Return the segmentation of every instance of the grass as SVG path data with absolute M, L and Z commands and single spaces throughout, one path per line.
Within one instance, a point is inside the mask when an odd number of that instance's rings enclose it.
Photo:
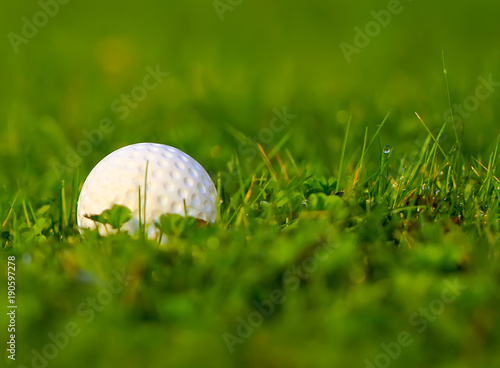
M 491 367 L 499 365 L 497 350 L 500 334 L 498 314 L 500 187 L 498 129 L 495 124 L 500 114 L 496 90 L 466 117 L 455 109 L 477 90 L 478 76 L 486 77 L 494 72 L 498 54 L 489 24 L 497 24 L 492 9 L 470 9 L 420 2 L 410 4 L 348 65 L 337 46 L 355 36 L 352 28 L 368 22 L 371 10 L 385 7 L 362 1 L 354 7 L 323 1 L 307 4 L 243 2 L 221 22 L 213 8 L 188 0 L 175 5 L 151 1 L 151 8 L 137 9 L 122 3 L 81 4 L 70 2 L 17 54 L 8 49 L 0 62 L 0 73 L 10 91 L 0 89 L 0 121 L 2 132 L 0 183 L 0 238 L 2 249 L 1 293 L 7 294 L 7 257 L 16 257 L 16 361 L 4 360 L 13 366 L 84 367 L 194 367 L 334 367 L 338 366 L 445 367 Z M 204 226 L 182 217 L 163 217 L 160 226 L 168 235 L 167 245 L 122 233 L 101 237 L 95 232 L 79 233 L 76 222 L 77 197 L 84 179 L 98 160 L 119 147 L 144 140 L 174 145 L 202 163 L 216 184 L 220 202 L 218 222 Z M 139 85 L 146 74 L 146 65 L 171 74 L 122 118 L 112 109 L 113 102 Z M 20 27 L 20 18 L 36 12 L 38 4 L 14 6 L 0 27 L 5 34 Z M 116 128 L 83 154 L 73 154 L 106 117 Z M 8 341 L 8 319 L 4 313 L 0 329 L 2 340 Z M 68 166 L 61 178 L 53 170 L 54 161 Z M 81 22 L 83 13 L 93 20 L 92 27 Z M 294 116 L 283 124 L 283 110 Z M 152 204 L 139 199 L 142 209 Z
M 478 361 L 477 351 L 468 345 L 480 345 L 488 362 L 495 361 L 495 338 L 496 293 L 489 292 L 496 282 L 490 276 L 497 273 L 498 205 L 499 181 L 494 174 L 497 167 L 498 143 L 485 164 L 471 158 L 464 165 L 460 151 L 454 148 L 443 156 L 439 148 L 439 137 L 429 135 L 418 155 L 410 162 L 406 156 L 396 162 L 388 149 L 373 146 L 384 124 L 365 142 L 359 161 L 341 181 L 312 174 L 281 149 L 262 150 L 253 167 L 244 167 L 235 159 L 236 181 L 225 183 L 219 180 L 221 211 L 218 223 L 201 228 L 194 223 L 177 225 L 180 231 L 171 231 L 167 246 L 119 233 L 103 238 L 90 232 L 84 240 L 75 225 L 76 184 L 68 194 L 62 181 L 58 200 L 40 207 L 28 200 L 20 189 L 6 210 L 2 236 L 5 254 L 15 255 L 18 263 L 20 319 L 27 321 L 21 325 L 19 354 L 32 359 L 31 349 L 43 350 L 49 335 L 64 331 L 68 323 L 76 322 L 80 331 L 50 364 L 56 366 L 83 359 L 92 350 L 96 366 L 105 366 L 117 352 L 134 348 L 140 351 L 124 353 L 124 365 L 144 364 L 144 354 L 149 362 L 166 361 L 185 366 L 204 363 L 215 366 L 234 364 L 271 366 L 278 360 L 300 367 L 310 356 L 317 355 L 319 367 L 330 363 L 356 365 L 381 353 L 378 344 L 394 342 L 401 331 L 409 331 L 413 343 L 402 351 L 400 361 L 444 365 Z M 438 298 L 446 282 L 457 282 L 468 287 L 453 303 L 431 316 L 422 334 L 417 331 L 424 326 L 407 320 Z M 277 290 L 283 292 L 282 303 L 276 303 L 262 323 L 242 329 L 251 314 Z M 117 293 L 102 297 L 118 271 L 127 285 Z M 369 172 L 362 160 L 379 154 L 379 166 Z M 331 251 L 317 260 L 313 254 L 322 247 Z M 375 345 L 359 334 L 380 340 Z M 26 330 L 32 325 L 40 326 L 36 332 Z M 105 349 L 95 348 L 109 338 Z M 342 151 L 349 144 L 347 131 Z M 292 352 L 284 353 L 292 346 L 298 347 Z M 196 355 L 186 353 L 196 349 Z

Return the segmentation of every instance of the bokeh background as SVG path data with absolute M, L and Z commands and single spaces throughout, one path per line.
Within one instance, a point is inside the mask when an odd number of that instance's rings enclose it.
M 240 152 L 241 137 L 255 137 L 270 124 L 275 109 L 297 115 L 288 126 L 263 145 L 267 151 L 288 135 L 285 146 L 299 165 L 313 173 L 328 176 L 336 175 L 348 115 L 353 115 L 346 155 L 348 163 L 358 161 L 366 127 L 372 135 L 386 115 L 391 112 L 369 160 L 378 161 L 381 147 L 389 146 L 394 160 L 415 151 L 428 134 L 413 112 L 418 112 L 431 129 L 441 128 L 449 103 L 442 61 L 444 50 L 452 105 L 474 95 L 480 76 L 500 82 L 498 34 L 499 3 L 491 0 L 471 2 L 416 0 L 401 1 L 402 13 L 393 15 L 389 24 L 348 62 L 340 49 L 341 42 L 354 43 L 355 27 L 363 29 L 373 18 L 370 12 L 387 9 L 389 1 L 334 1 L 244 0 L 239 2 L 220 1 L 232 9 L 220 17 L 211 0 L 125 2 L 112 0 L 94 1 L 71 1 L 59 7 L 57 14 L 16 52 L 7 37 L 11 31 L 21 36 L 24 16 L 30 20 L 41 8 L 38 2 L 1 1 L 0 8 L 0 188 L 4 208 L 8 208 L 13 194 L 21 187 L 25 196 L 47 202 L 57 197 L 62 178 L 71 182 L 78 168 L 82 179 L 103 156 L 126 144 L 149 141 L 174 145 L 194 157 L 215 177 L 226 170 L 234 154 L 240 157 L 242 164 L 251 167 L 254 156 Z M 317 359 L 319 367 L 348 358 L 339 352 L 321 360 L 323 345 L 308 345 L 300 361 L 288 359 L 286 343 L 260 358 L 255 354 L 280 336 L 285 342 L 292 334 L 315 333 L 304 326 L 309 321 L 299 320 L 273 335 L 263 335 L 244 355 L 229 356 L 219 336 L 210 338 L 220 316 L 190 330 L 172 328 L 169 341 L 161 325 L 119 325 L 124 321 L 111 309 L 100 317 L 111 324 L 101 334 L 100 327 L 106 322 L 94 323 L 73 348 L 64 351 L 50 366 L 101 366 L 114 355 L 133 348 L 140 352 L 117 362 L 141 364 L 141 350 L 160 366 L 195 364 L 193 348 L 199 347 L 200 360 L 209 367 L 235 363 L 239 367 L 257 365 L 278 367 L 311 364 Z M 484 159 L 493 150 L 499 131 L 500 87 L 464 120 L 464 154 Z M 26 346 L 43 346 L 47 331 L 57 329 L 58 317 L 40 322 L 46 308 L 64 309 L 65 295 L 72 295 L 66 284 L 60 290 L 60 299 L 37 300 L 36 293 L 24 302 L 32 308 L 21 326 Z M 141 84 L 147 73 L 147 66 L 170 74 L 123 118 L 111 108 L 114 101 Z M 116 128 L 60 177 L 53 163 L 67 164 L 68 154 L 87 139 L 84 132 L 98 129 L 101 119 L 110 119 Z M 345 350 L 351 337 L 352 355 L 365 327 L 361 324 L 344 326 L 328 348 L 336 350 L 336 340 Z M 194 312 L 180 298 L 163 317 L 182 320 L 187 325 Z M 455 136 L 451 124 L 446 131 L 443 147 L 450 148 Z M 369 308 L 358 315 L 362 322 L 371 321 Z M 417 358 L 422 351 L 415 348 L 405 361 Z M 109 342 L 98 352 L 93 341 Z M 61 329 L 72 318 L 70 312 L 60 322 Z M 206 318 L 213 310 L 208 307 L 202 313 Z M 330 321 L 312 321 L 314 327 Z M 393 337 L 392 331 L 378 340 Z M 315 336 L 324 342 L 329 336 Z
M 203 161 L 211 173 L 221 170 L 240 143 L 227 128 L 232 126 L 248 136 L 256 136 L 261 128 L 269 127 L 273 108 L 282 109 L 284 105 L 297 117 L 286 131 L 280 132 L 270 146 L 287 133 L 293 133 L 287 145 L 296 159 L 330 173 L 334 173 L 345 125 L 345 114 L 352 114 L 353 125 L 347 153 L 359 150 L 366 126 L 372 130 L 391 111 L 388 123 L 382 133 L 383 143 L 393 147 L 395 154 L 404 155 L 426 138 L 426 132 L 413 113 L 417 111 L 432 129 L 442 127 L 444 114 L 449 108 L 441 55 L 445 51 L 452 102 L 459 103 L 474 93 L 480 76 L 500 79 L 498 72 L 499 48 L 495 46 L 497 40 L 496 21 L 498 5 L 492 1 L 469 3 L 418 1 L 401 1 L 402 11 L 358 54 L 353 54 L 351 63 L 347 62 L 339 46 L 343 42 L 353 44 L 355 26 L 363 29 L 373 18 L 370 12 L 388 8 L 388 1 L 358 1 L 354 4 L 326 1 L 302 2 L 272 1 L 243 1 L 219 17 L 212 1 L 187 0 L 182 2 L 148 1 L 144 3 L 104 1 L 69 2 L 26 44 L 20 44 L 17 55 L 6 36 L 10 31 L 21 35 L 22 17 L 32 18 L 40 8 L 39 3 L 1 3 L 2 56 L 0 64 L 2 86 L 0 94 L 2 181 L 7 184 L 30 180 L 9 173 L 12 167 L 27 165 L 30 178 L 43 175 L 48 186 L 52 185 L 50 160 L 65 161 L 67 145 L 74 149 L 85 137 L 81 131 L 95 129 L 103 117 L 112 119 L 117 128 L 81 162 L 82 172 L 86 173 L 103 155 L 124 144 L 142 141 L 155 141 L 177 146 Z M 498 113 L 500 94 L 494 93 L 465 120 L 465 152 L 477 155 L 490 151 L 499 130 L 494 118 Z M 171 75 L 123 120 L 110 109 L 113 101 L 142 82 L 147 66 L 157 67 Z M 454 134 L 451 125 L 447 131 L 451 138 Z

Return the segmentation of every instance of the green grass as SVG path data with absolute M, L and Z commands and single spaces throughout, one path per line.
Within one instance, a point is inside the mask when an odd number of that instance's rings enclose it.
M 60 7 L 60 13 L 15 55 L 7 41 L 0 65 L 0 76 L 8 88 L 0 89 L 1 158 L 0 187 L 1 295 L 7 295 L 7 257 L 16 257 L 16 361 L 11 365 L 31 367 L 37 353 L 44 355 L 49 367 L 198 367 L 366 367 L 366 358 L 376 366 L 407 367 L 493 367 L 499 364 L 497 349 L 500 338 L 498 314 L 500 192 L 498 123 L 499 96 L 495 90 L 465 117 L 454 108 L 474 94 L 481 77 L 495 76 L 498 55 L 494 35 L 494 4 L 478 5 L 473 11 L 456 3 L 453 8 L 424 1 L 404 3 L 405 9 L 348 65 L 337 44 L 352 41 L 355 28 L 371 20 L 370 11 L 384 9 L 388 3 L 361 2 L 354 6 L 322 1 L 291 5 L 286 2 L 242 2 L 221 22 L 210 2 L 186 1 L 175 5 L 154 1 L 140 9 L 113 1 L 97 4 L 72 2 Z M 81 184 L 94 165 L 113 149 L 142 140 L 172 145 L 191 155 L 208 170 L 217 188 L 220 201 L 218 222 L 204 226 L 180 217 L 163 218 L 161 226 L 168 234 L 167 245 L 120 233 L 103 238 L 95 232 L 78 233 L 75 208 Z M 158 66 L 170 75 L 123 117 L 111 108 L 115 100 L 142 84 L 148 66 Z M 2 11 L 2 34 L 21 28 L 21 17 L 35 13 L 38 4 Z M 76 161 L 72 153 L 108 118 L 115 128 Z M 0 326 L 1 341 L 8 341 L 8 318 L 4 312 Z M 54 161 L 68 166 L 60 178 L 54 168 Z M 285 108 L 290 117 L 286 123 L 276 118 Z M 395 358 L 385 358 L 384 345 Z M 453 120 L 444 118 L 451 108 Z

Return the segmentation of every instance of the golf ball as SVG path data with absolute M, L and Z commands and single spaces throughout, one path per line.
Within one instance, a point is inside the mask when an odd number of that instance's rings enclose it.
M 151 143 L 140 143 L 123 147 L 113 152 L 100 161 L 89 174 L 84 183 L 78 201 L 77 214 L 79 228 L 97 229 L 102 236 L 113 232 L 109 225 L 94 222 L 89 216 L 98 215 L 117 204 L 131 209 L 132 219 L 124 224 L 120 229 L 134 235 L 138 232 L 140 223 L 145 224 L 147 235 L 150 239 L 159 239 L 160 233 L 155 224 L 163 214 L 175 214 L 197 218 L 209 222 L 215 222 L 217 215 L 216 203 L 217 195 L 215 187 L 210 177 L 202 166 L 187 154 L 171 146 Z

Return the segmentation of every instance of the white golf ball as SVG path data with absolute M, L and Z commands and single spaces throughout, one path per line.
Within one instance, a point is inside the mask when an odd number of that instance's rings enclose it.
M 140 143 L 127 146 L 114 151 L 99 162 L 90 173 L 84 182 L 78 201 L 77 214 L 79 228 L 97 229 L 102 236 L 113 232 L 109 225 L 94 222 L 87 216 L 98 215 L 117 204 L 131 209 L 132 219 L 120 228 L 132 234 L 138 233 L 140 220 L 145 226 L 149 239 L 158 239 L 160 234 L 155 225 L 162 214 L 175 214 L 197 218 L 209 222 L 215 222 L 217 215 L 216 201 L 217 197 L 216 189 L 210 177 L 201 165 L 187 154 L 171 146 L 151 143 Z

